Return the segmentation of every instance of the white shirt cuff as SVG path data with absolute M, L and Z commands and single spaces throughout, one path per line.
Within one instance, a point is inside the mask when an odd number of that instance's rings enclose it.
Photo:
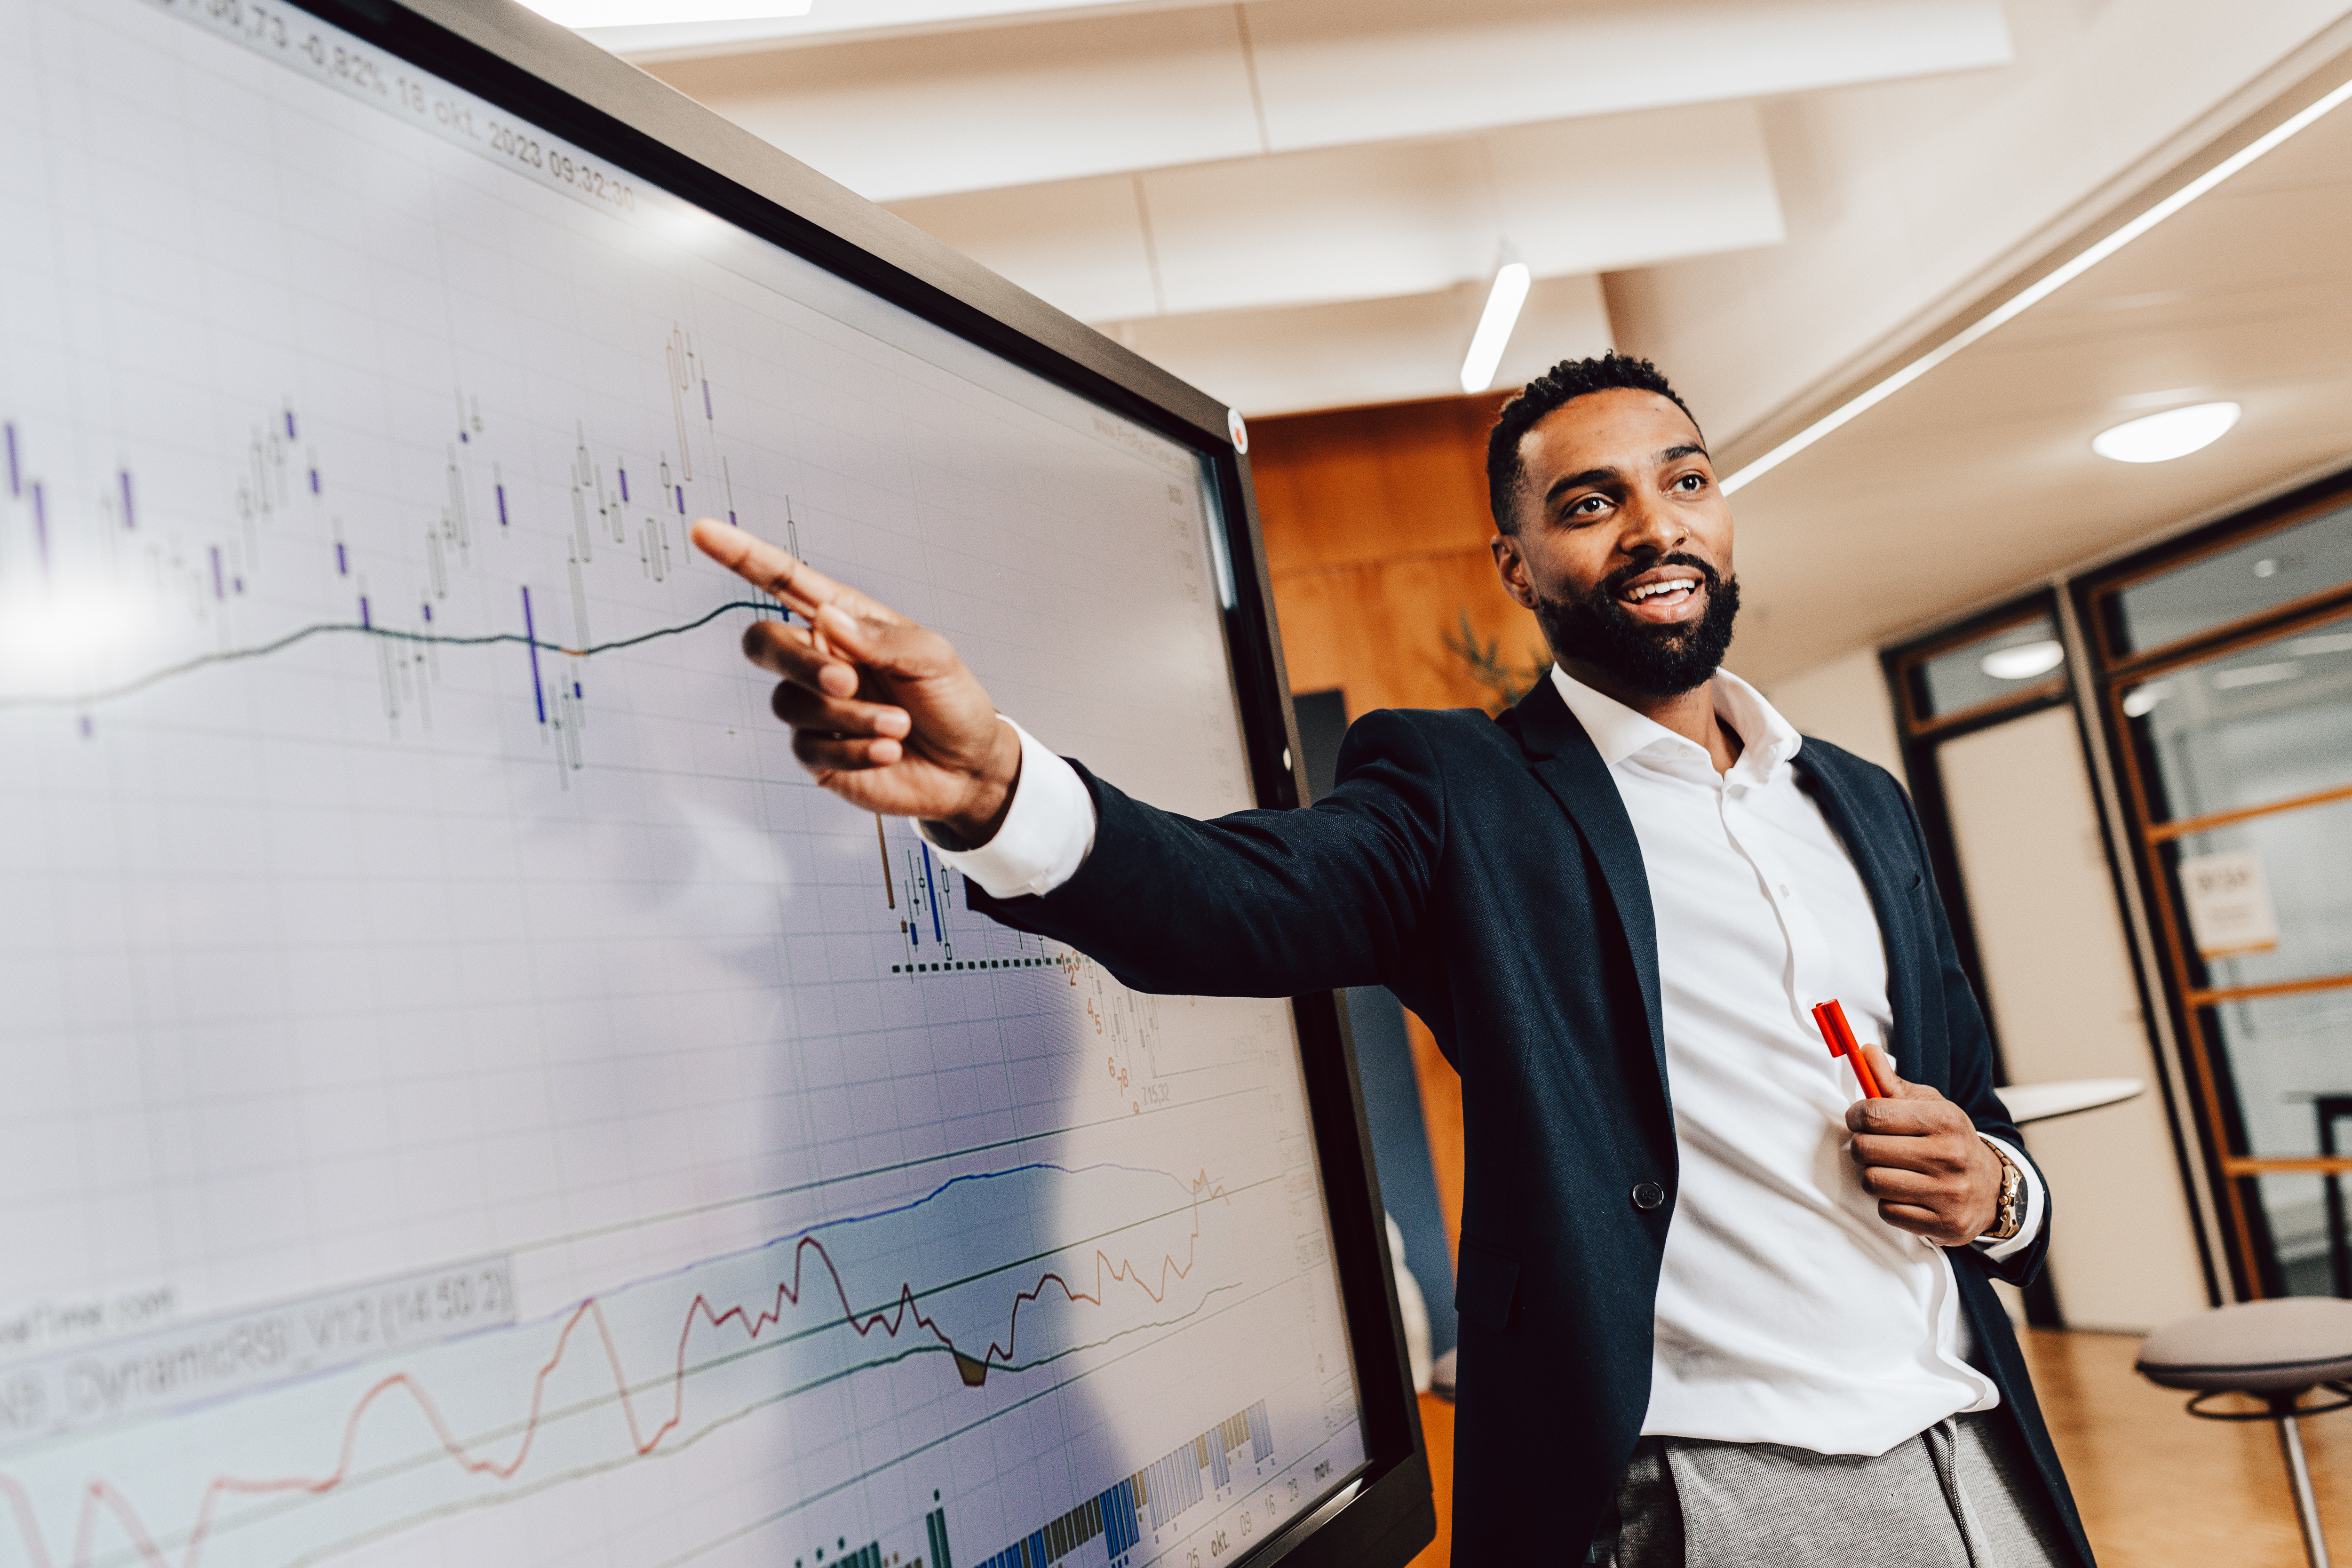
M 998 900 L 1048 893 L 1068 881 L 1081 867 L 1092 848 L 1097 820 L 1091 796 L 1075 769 L 1015 722 L 1000 715 L 1017 732 L 1022 749 L 1021 770 L 1005 818 L 990 842 L 975 849 L 949 849 L 919 821 L 916 827 L 944 862 Z
M 2038 1235 L 2044 1221 L 2046 1204 L 2043 1188 L 2035 1168 L 2019 1150 L 2001 1140 L 1979 1133 L 1980 1137 L 2019 1170 L 2025 1188 L 2025 1213 L 2017 1235 L 1996 1243 L 1980 1239 L 1975 1243 L 1989 1260 L 1999 1262 L 2027 1248 Z

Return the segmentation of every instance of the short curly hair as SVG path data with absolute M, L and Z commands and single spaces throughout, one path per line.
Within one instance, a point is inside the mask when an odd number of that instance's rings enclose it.
M 1672 400 L 1697 427 L 1696 416 L 1655 366 L 1646 359 L 1621 355 L 1612 351 L 1601 356 L 1562 361 L 1528 383 L 1519 395 L 1504 406 L 1488 437 L 1486 460 L 1490 509 L 1499 531 L 1508 535 L 1517 531 L 1513 502 L 1525 471 L 1519 450 L 1523 437 L 1537 422 L 1576 397 L 1612 388 L 1653 392 Z

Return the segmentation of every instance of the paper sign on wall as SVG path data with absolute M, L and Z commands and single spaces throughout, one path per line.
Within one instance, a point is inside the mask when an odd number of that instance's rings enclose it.
M 2276 917 L 2259 859 L 2252 851 L 2234 851 L 2185 858 L 2179 863 L 2179 878 L 2192 938 L 2201 957 L 2210 959 L 2273 950 L 2279 941 Z

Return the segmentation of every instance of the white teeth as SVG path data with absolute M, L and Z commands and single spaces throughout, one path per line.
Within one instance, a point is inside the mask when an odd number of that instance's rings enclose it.
M 1640 602 L 1653 596 L 1674 591 L 1686 591 L 1696 588 L 1695 581 L 1685 579 L 1675 579 L 1638 585 L 1633 591 L 1630 596 L 1634 602 Z

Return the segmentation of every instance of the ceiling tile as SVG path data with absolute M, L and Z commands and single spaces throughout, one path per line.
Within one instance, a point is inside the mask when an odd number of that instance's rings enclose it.
M 1538 274 L 1612 271 L 1687 257 L 1778 244 L 1786 235 L 1774 174 L 1755 105 L 1738 101 L 1631 113 L 1500 130 L 1485 137 L 1505 237 Z
M 1075 317 L 1090 321 L 1160 314 L 1162 307 L 1138 197 L 1138 176 L 1122 174 L 993 191 L 921 198 L 892 204 L 894 213 Z
M 1219 7 L 932 35 L 683 61 L 651 68 L 669 84 L 869 199 L 879 201 L 1056 180 L 1260 153 L 1264 148 L 1234 8 Z
M 1557 0 L 1262 0 L 1253 5 L 1055 20 L 648 64 L 654 74 L 861 194 L 883 201 L 1361 143 L 1399 142 L 1997 65 L 2009 58 L 2000 0 L 1664 0 L 1652 4 L 1561 4 Z
M 1999 0 L 1691 0 L 1643 4 L 1513 0 L 1255 0 L 1244 6 L 1271 147 L 1283 150 L 1438 133 L 1711 100 L 1756 97 L 1846 83 L 2002 65 L 2011 59 L 2010 32 Z
M 1251 416 L 1459 395 L 1459 367 L 1486 297 L 1483 285 L 1468 285 L 1432 294 L 1286 309 L 1223 311 L 1115 323 L 1109 330 L 1136 352 Z M 1516 384 L 1563 357 L 1604 352 L 1610 345 L 1609 327 L 1597 278 L 1581 277 L 1538 281 L 1531 290 L 1496 384 Z
M 1423 294 L 1490 279 L 1506 247 L 1540 278 L 1580 275 L 1712 251 L 1777 243 L 1782 233 L 1779 205 L 1754 107 L 1726 103 L 1519 128 L 1447 141 L 1337 149 L 893 204 L 898 215 L 1079 318 L 1095 321 Z
M 1024 25 L 1073 12 L 1087 16 L 1228 5 L 1231 0 L 818 0 L 805 14 L 719 21 L 666 22 L 577 29 L 593 43 L 642 63 L 958 29 Z

